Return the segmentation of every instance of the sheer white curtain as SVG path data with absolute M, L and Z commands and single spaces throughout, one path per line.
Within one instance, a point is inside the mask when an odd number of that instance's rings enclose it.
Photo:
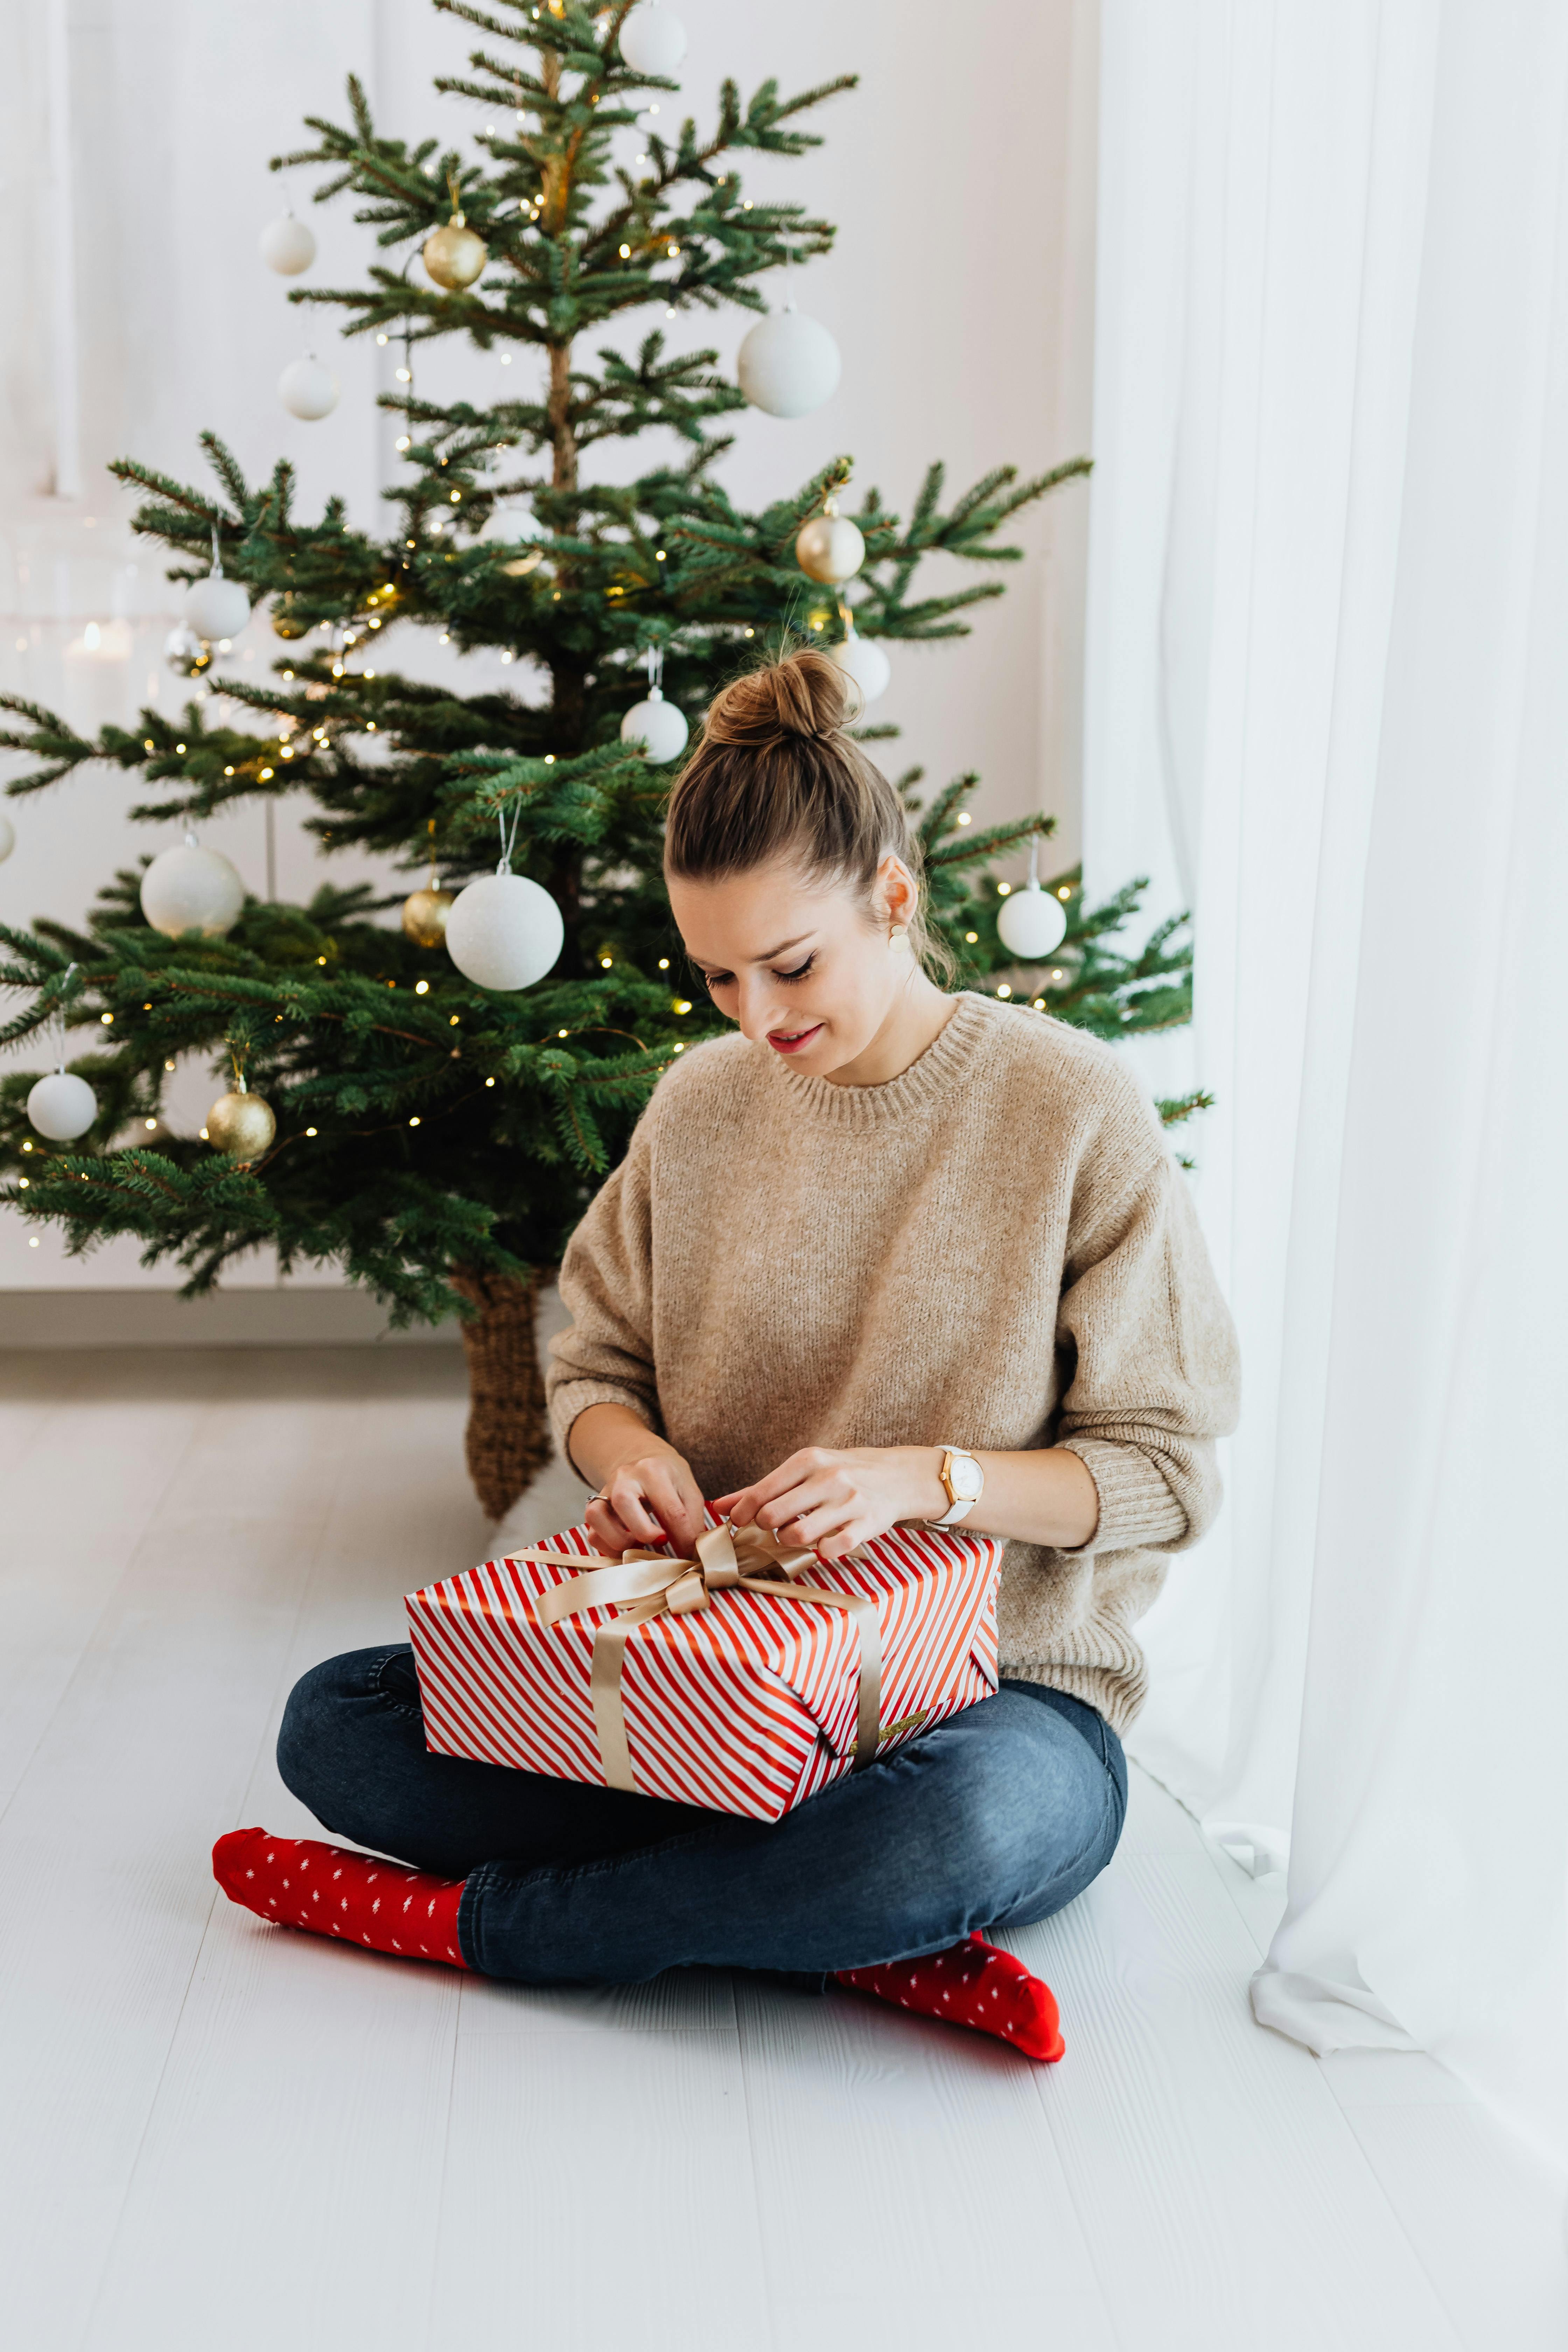
M 1568 1036 L 1560 976 L 1568 845 L 1568 12 L 1552 0 L 1106 0 L 1102 63 L 1100 256 L 1085 824 L 1091 881 L 1150 872 L 1153 912 L 1190 904 L 1198 924 L 1197 1022 L 1153 1076 L 1213 1087 L 1220 1104 L 1193 1132 L 1202 1211 L 1242 1329 L 1247 1392 L 1220 1528 L 1180 1562 L 1148 1626 L 1156 1677 L 1137 1751 L 1254 1868 L 1289 1864 L 1289 1910 L 1253 1991 L 1258 2017 L 1321 2050 L 1364 2042 L 1428 2046 L 1561 2158 L 1568 2158 Z

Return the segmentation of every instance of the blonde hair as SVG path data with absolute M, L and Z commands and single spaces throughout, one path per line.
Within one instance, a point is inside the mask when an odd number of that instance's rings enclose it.
M 722 688 L 709 709 L 699 745 L 673 789 L 666 823 L 666 876 L 692 880 L 717 880 L 782 856 L 793 860 L 806 876 L 850 883 L 868 898 L 879 867 L 889 853 L 901 860 L 915 879 L 917 897 L 908 922 L 909 946 L 935 978 L 950 979 L 953 967 L 950 950 L 927 925 L 922 850 L 899 793 L 845 730 L 859 714 L 858 688 L 826 655 L 807 646 L 778 662 L 747 671 Z

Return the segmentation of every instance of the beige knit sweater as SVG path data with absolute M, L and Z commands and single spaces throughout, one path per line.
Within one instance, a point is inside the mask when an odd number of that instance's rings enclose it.
M 1164 1557 L 1205 1531 L 1221 1499 L 1213 1441 L 1234 1427 L 1237 1401 L 1237 1342 L 1186 1192 L 1156 1120 L 1114 1050 L 1042 1013 L 964 993 L 936 1042 L 891 1083 L 860 1089 L 800 1075 L 738 1035 L 697 1046 L 664 1076 L 618 1167 L 572 1237 L 560 1283 L 574 1325 L 552 1342 L 548 1392 L 563 1446 L 576 1416 L 596 1402 L 622 1402 L 678 1447 L 710 1496 L 763 1476 L 796 1448 L 952 1444 L 996 1451 L 1068 1445 L 1092 1472 L 1101 1502 L 1096 1536 L 1074 1551 L 1008 1543 L 1001 1589 L 1002 1671 L 1074 1693 L 1125 1728 L 1145 1696 L 1146 1667 L 1132 1629 L 1163 1582 Z

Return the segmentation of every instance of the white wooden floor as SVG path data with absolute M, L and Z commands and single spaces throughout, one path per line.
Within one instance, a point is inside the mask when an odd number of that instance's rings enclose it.
M 402 1591 L 481 1557 L 488 1537 L 461 1475 L 462 1373 L 454 1350 L 428 1349 L 9 1354 L 0 1367 L 0 2337 L 15 2352 L 461 2352 L 523 2345 L 563 2352 L 883 2352 L 969 2344 L 1130 2352 L 1563 2352 L 1568 2291 L 1559 2199 L 1451 2079 L 1424 2058 L 1314 2059 L 1251 2022 L 1245 1993 L 1277 1906 L 1202 1843 L 1185 1813 L 1142 1776 L 1113 1868 L 1060 1918 L 1015 1939 L 1058 1991 L 1069 2054 L 1057 2069 L 837 1992 L 817 2000 L 712 1974 L 617 1994 L 530 1993 L 269 1930 L 216 1895 L 205 1860 L 213 1837 L 237 1823 L 310 1827 L 275 1778 L 272 1736 L 292 1677 L 328 1652 L 400 1635 Z M 568 1522 L 578 1490 L 552 1471 L 512 1523 L 518 1536 Z

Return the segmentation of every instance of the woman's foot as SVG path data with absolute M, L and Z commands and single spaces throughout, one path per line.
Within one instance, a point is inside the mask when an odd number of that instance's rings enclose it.
M 457 1921 L 464 1881 L 448 1879 L 316 1841 L 273 1837 L 260 1828 L 247 1828 L 221 1836 L 213 1849 L 213 1874 L 230 1899 L 267 1920 L 342 1938 L 385 1953 L 426 1958 L 467 1968 L 458 1941 Z
M 917 1958 L 836 1972 L 839 1982 L 921 2013 L 994 2035 L 1035 2060 L 1055 2063 L 1064 2053 L 1057 2003 L 1049 1988 L 1009 1953 L 990 1946 L 976 1933 L 964 1943 Z

